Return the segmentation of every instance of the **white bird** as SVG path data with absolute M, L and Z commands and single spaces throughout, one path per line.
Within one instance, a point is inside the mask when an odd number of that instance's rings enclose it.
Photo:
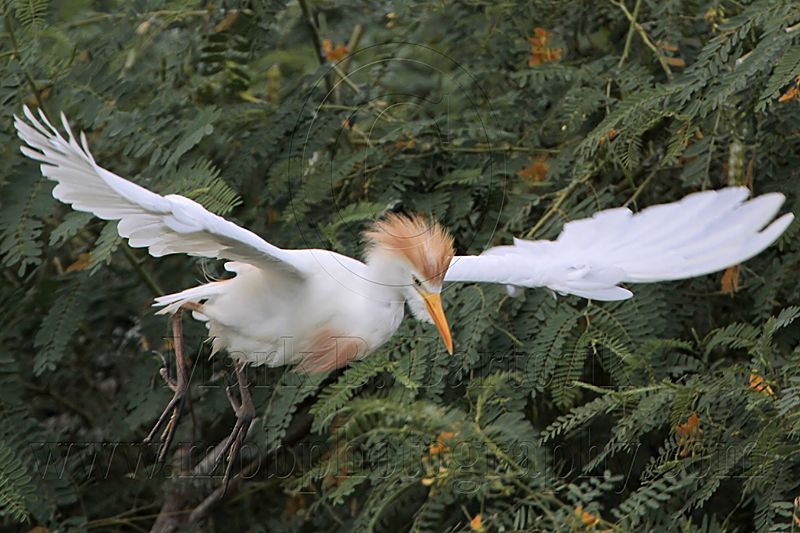
M 224 267 L 235 276 L 156 298 L 161 313 L 172 313 L 176 339 L 180 341 L 180 309 L 191 309 L 195 319 L 206 322 L 214 352 L 225 349 L 235 362 L 241 401 L 229 395 L 238 420 L 224 450 L 230 459 L 225 478 L 254 414 L 243 365 L 294 365 L 301 372 L 324 372 L 368 356 L 391 338 L 402 321 L 406 304 L 415 318 L 435 324 L 449 353 L 454 350 L 440 295 L 444 282 L 486 282 L 506 285 L 512 293 L 517 287 L 547 287 L 559 293 L 606 301 L 629 299 L 633 294 L 619 284 L 681 279 L 716 272 L 751 258 L 773 243 L 794 220 L 791 213 L 774 220 L 785 198 L 779 193 L 769 193 L 747 201 L 750 192 L 742 187 L 694 193 L 677 202 L 650 207 L 635 214 L 626 208 L 604 210 L 587 219 L 568 222 L 556 241 L 515 240 L 513 245 L 494 247 L 479 255 L 454 256 L 453 238 L 435 221 L 392 214 L 375 223 L 365 234 L 368 245 L 363 262 L 326 249 L 287 250 L 276 247 L 255 234 L 206 210 L 198 203 L 179 195 L 160 196 L 97 165 L 81 132 L 79 145 L 62 113 L 65 139 L 39 110 L 40 122 L 26 106 L 23 110 L 28 122 L 14 116 L 24 155 L 41 162 L 41 174 L 57 182 L 52 194 L 56 199 L 106 220 L 119 220 L 118 231 L 134 247 L 144 247 L 155 257 L 176 253 L 231 260 Z M 171 382 L 176 393 L 148 437 L 148 441 L 165 425 L 161 456 L 169 447 L 188 385 L 181 343 L 176 342 L 178 382 Z

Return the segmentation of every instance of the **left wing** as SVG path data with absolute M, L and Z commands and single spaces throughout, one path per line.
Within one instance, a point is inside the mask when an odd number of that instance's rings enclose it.
M 247 263 L 262 269 L 287 274 L 293 279 L 302 279 L 304 275 L 302 259 L 296 252 L 281 249 L 267 242 L 254 233 L 206 210 L 202 205 L 184 196 L 173 194 L 162 196 L 123 178 L 98 165 L 89 150 L 85 135 L 81 132 L 79 145 L 63 113 L 60 120 L 68 135 L 65 139 L 40 110 L 38 120 L 26 105 L 23 109 L 26 121 L 15 115 L 15 125 L 20 138 L 27 144 L 20 147 L 23 154 L 41 163 L 41 173 L 57 183 L 52 193 L 55 198 L 72 206 L 75 210 L 89 212 L 104 220 L 119 220 L 118 233 L 129 240 L 130 247 L 146 247 L 150 254 L 156 257 L 176 253 L 213 258 L 222 258 Z
M 445 282 L 485 282 L 507 284 L 510 293 L 517 287 L 547 287 L 560 293 L 607 301 L 628 299 L 633 293 L 617 285 L 627 282 L 641 283 L 683 279 L 719 271 L 755 256 L 775 241 L 793 221 L 793 214 L 786 214 L 773 221 L 785 199 L 781 193 L 769 193 L 747 201 L 749 191 L 745 188 L 727 188 L 717 191 L 708 191 L 691 194 L 677 202 L 649 207 L 635 214 L 626 208 L 603 210 L 589 218 L 569 222 L 555 241 L 534 241 L 515 239 L 513 245 L 493 247 L 478 256 L 455 256 L 445 276 Z

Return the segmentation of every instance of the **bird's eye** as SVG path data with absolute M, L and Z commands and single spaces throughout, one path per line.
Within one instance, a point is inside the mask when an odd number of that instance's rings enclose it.
M 415 276 L 412 276 L 413 281 L 415 285 L 415 286 L 420 287 L 422 286 L 422 284 L 420 280 Z

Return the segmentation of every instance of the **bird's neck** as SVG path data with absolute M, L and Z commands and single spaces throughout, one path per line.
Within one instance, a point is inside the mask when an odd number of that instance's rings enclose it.
M 398 299 L 405 299 L 405 291 L 409 284 L 409 276 L 408 267 L 398 258 L 394 254 L 378 249 L 373 249 L 366 257 L 365 262 L 368 268 L 369 275 L 369 280 L 379 286 L 387 293 L 396 293 Z

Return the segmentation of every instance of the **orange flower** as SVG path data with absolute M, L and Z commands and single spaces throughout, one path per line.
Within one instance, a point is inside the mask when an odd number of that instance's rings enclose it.
M 397 140 L 395 143 L 395 147 L 402 150 L 405 149 L 413 149 L 417 143 L 416 139 L 413 134 L 406 134 L 405 138 Z
M 452 432 L 441 432 L 437 437 L 436 443 L 430 445 L 429 450 L 430 455 L 437 455 L 441 453 L 446 452 L 450 449 L 444 442 L 453 438 L 458 433 Z
M 684 424 L 679 424 L 675 426 L 675 432 L 678 438 L 678 444 L 681 448 L 680 457 L 686 457 L 695 452 L 700 446 L 700 442 L 703 432 L 700 426 L 700 419 L 698 415 L 693 412 Z
M 73 263 L 69 265 L 65 271 L 67 273 L 85 270 L 90 266 L 91 262 L 91 254 L 87 252 L 79 254 L 78 259 Z
M 549 42 L 550 37 L 550 33 L 545 29 L 540 27 L 536 27 L 533 31 L 533 36 L 528 38 L 529 42 L 534 46 L 541 47 L 546 47 Z
M 800 101 L 800 76 L 797 76 L 794 81 L 794 85 L 793 85 L 783 94 L 778 98 L 778 103 L 786 103 L 791 101 L 796 100 Z
M 600 517 L 583 510 L 583 506 L 578 505 L 575 510 L 575 516 L 580 519 L 584 526 L 588 528 L 594 528 L 600 521 Z
M 668 56 L 664 58 L 665 62 L 671 66 L 682 68 L 686 66 L 686 63 L 684 59 L 680 57 L 672 57 Z
M 680 52 L 678 46 L 672 44 L 667 41 L 658 41 L 657 44 L 660 49 L 664 50 L 668 54 L 665 54 L 664 61 L 671 66 L 673 66 L 681 68 L 686 66 L 686 63 L 684 59 L 678 56 L 674 56 L 670 55 Z
M 553 62 L 560 61 L 562 54 L 562 48 L 551 48 L 547 46 L 550 40 L 551 33 L 542 27 L 538 27 L 533 29 L 533 36 L 527 38 L 531 45 L 531 55 L 528 62 L 528 67 L 533 67 Z
M 602 146 L 603 145 L 614 140 L 618 134 L 618 131 L 614 128 L 610 128 L 607 133 L 606 136 L 602 137 L 599 139 L 598 144 Z
M 239 18 L 240 12 L 239 10 L 231 10 L 214 28 L 214 32 L 217 33 L 225 31 L 235 24 L 238 18 Z
M 517 173 L 518 176 L 534 182 L 541 182 L 545 180 L 549 169 L 546 156 L 542 156 L 527 166 L 521 169 Z
M 769 396 L 774 396 L 774 392 L 770 385 L 764 378 L 754 371 L 750 375 L 748 380 L 750 388 L 758 392 L 763 393 Z
M 733 296 L 739 289 L 740 283 L 740 265 L 737 264 L 726 269 L 723 274 L 721 282 L 722 290 L 723 293 Z
M 486 530 L 482 527 L 482 519 L 481 514 L 477 514 L 470 522 L 470 528 L 474 531 L 478 532 L 482 532 Z
M 429 445 L 429 455 L 423 455 L 421 459 L 425 470 L 425 475 L 421 480 L 422 484 L 427 487 L 443 483 L 448 471 L 446 464 L 448 460 L 448 455 L 451 448 L 445 443 L 457 436 L 458 432 L 443 431 L 438 434 L 435 441 Z M 435 486 L 431 489 L 435 490 Z
M 779 97 L 778 102 L 781 103 L 786 103 L 791 101 L 800 99 L 800 91 L 797 86 L 792 86 L 783 94 Z
M 331 62 L 335 62 L 340 60 L 347 55 L 349 51 L 346 45 L 342 44 L 338 46 L 334 47 L 333 42 L 329 39 L 323 39 L 322 44 L 323 52 L 327 60 Z

